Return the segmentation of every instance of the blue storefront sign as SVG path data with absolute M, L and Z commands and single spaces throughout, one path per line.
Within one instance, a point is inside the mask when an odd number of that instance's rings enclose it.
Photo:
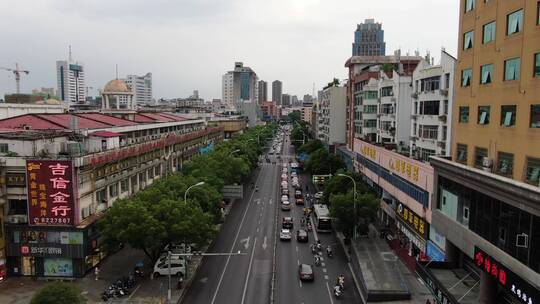
M 204 147 L 200 148 L 200 153 L 202 154 L 206 154 L 213 150 L 214 146 L 214 143 L 210 143 L 210 144 Z
M 428 240 L 427 245 L 427 254 L 430 258 L 433 261 L 440 262 L 444 262 L 445 260 L 445 253 L 436 246 L 432 241 Z

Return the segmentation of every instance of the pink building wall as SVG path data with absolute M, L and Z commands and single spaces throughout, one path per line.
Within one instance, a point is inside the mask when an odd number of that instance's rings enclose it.
M 378 146 L 373 145 L 358 139 L 354 139 L 354 152 L 359 154 L 388 170 L 429 193 L 429 206 L 431 207 L 433 191 L 434 177 L 434 169 L 428 164 L 406 157 L 395 152 L 390 151 Z M 431 224 L 431 208 L 424 208 L 421 203 L 412 198 L 380 177 L 375 173 L 364 167 L 360 171 L 386 191 L 419 215 L 423 216 Z

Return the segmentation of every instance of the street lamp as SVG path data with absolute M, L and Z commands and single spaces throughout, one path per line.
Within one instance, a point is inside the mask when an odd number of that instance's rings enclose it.
M 353 189 L 354 193 L 353 194 L 354 212 L 355 216 L 354 222 L 353 239 L 356 239 L 357 228 L 356 226 L 357 220 L 356 201 L 356 184 L 355 180 L 351 176 L 344 174 L 339 173 L 338 176 L 345 177 L 349 178 L 353 183 Z
M 200 186 L 205 184 L 205 182 L 203 181 L 200 182 L 195 184 L 187 188 L 187 190 L 185 191 L 184 200 L 186 204 L 187 202 L 187 195 L 190 189 L 194 187 Z

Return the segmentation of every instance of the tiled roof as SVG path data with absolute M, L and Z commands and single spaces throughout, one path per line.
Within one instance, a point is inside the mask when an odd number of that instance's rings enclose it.
M 90 136 L 103 137 L 107 138 L 108 137 L 118 137 L 123 135 L 120 133 L 108 131 L 97 131 L 90 134 L 89 134 Z
M 133 121 L 115 117 L 113 116 L 103 114 L 99 113 L 79 113 L 81 114 L 76 114 L 77 116 L 86 118 L 100 122 L 105 123 L 112 126 L 126 126 L 135 125 L 138 123 Z
M 61 126 L 65 129 L 70 129 L 72 119 L 76 117 L 77 129 L 87 129 L 106 128 L 111 126 L 111 125 L 92 120 L 87 118 L 81 117 L 71 114 L 37 114 L 36 116 Z
M 23 129 L 27 128 L 35 130 L 48 130 L 50 129 L 57 130 L 66 129 L 60 125 L 54 123 L 43 119 L 37 115 L 29 114 L 25 115 L 17 116 L 16 117 L 8 118 L 0 120 L 0 128 Z

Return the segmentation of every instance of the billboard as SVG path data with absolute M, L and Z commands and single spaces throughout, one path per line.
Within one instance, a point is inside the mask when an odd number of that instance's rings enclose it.
M 74 188 L 76 183 L 72 160 L 26 160 L 27 199 L 28 205 L 28 217 L 29 225 L 44 226 L 71 226 L 75 224 L 75 202 L 76 198 Z

